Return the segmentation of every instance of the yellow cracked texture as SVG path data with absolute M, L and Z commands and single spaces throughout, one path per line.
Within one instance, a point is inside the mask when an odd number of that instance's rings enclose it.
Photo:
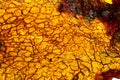
M 111 37 L 106 35 L 105 32 L 105 25 L 97 19 L 93 20 L 88 26 L 84 21 L 84 19 L 79 20 L 71 16 L 57 11 L 57 7 L 59 6 L 59 0 L 24 0 L 20 1 L 8 0 L 7 2 L 3 1 L 2 2 L 0 1 L 0 33 L 0 80 L 24 80 L 22 79 L 29 80 L 95 80 L 95 75 L 99 73 L 105 72 L 111 69 L 120 69 L 120 59 L 116 53 L 112 54 L 109 50 Z M 108 51 L 109 55 L 106 55 Z M 80 17 L 82 16 L 77 16 Z
M 3 16 L 5 12 L 5 10 L 4 9 L 0 9 L 0 16 Z
M 39 13 L 39 8 L 37 7 L 32 7 L 30 13 Z

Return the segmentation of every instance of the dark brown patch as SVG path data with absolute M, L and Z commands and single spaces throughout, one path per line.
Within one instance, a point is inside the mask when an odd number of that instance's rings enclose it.
M 78 80 L 79 78 L 79 73 L 75 75 L 74 75 L 72 79 L 73 80 Z
M 112 80 L 112 78 L 120 78 L 120 70 L 112 69 L 114 70 L 110 70 L 106 72 L 104 72 L 100 74 L 96 74 L 95 79 L 96 80 Z

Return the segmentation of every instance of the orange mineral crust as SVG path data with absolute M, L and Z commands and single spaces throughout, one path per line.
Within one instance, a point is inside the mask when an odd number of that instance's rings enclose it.
M 120 32 L 115 32 L 111 35 L 105 34 L 108 33 L 107 24 L 112 26 L 116 24 L 111 23 L 110 25 L 108 22 L 104 22 L 100 18 L 96 18 L 91 20 L 90 21 L 84 18 L 85 16 L 81 14 L 75 15 L 74 11 L 70 14 L 66 12 L 61 12 L 57 10 L 61 3 L 61 1 L 57 0 L 15 0 L 17 1 L 11 0 L 0 0 L 0 80 L 106 80 L 105 74 L 108 78 L 108 80 L 112 80 L 111 76 L 112 77 L 120 78 L 119 76 L 120 74 Z M 113 43 L 113 45 L 110 44 Z

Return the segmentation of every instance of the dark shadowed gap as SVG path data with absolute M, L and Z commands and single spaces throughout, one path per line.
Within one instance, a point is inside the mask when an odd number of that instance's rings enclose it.
M 72 80 L 78 80 L 79 78 L 79 73 L 77 73 L 77 74 L 73 76 Z
M 114 78 L 120 78 L 120 70 L 113 69 L 106 72 L 104 72 L 100 74 L 96 74 L 95 79 L 96 80 L 112 80 Z

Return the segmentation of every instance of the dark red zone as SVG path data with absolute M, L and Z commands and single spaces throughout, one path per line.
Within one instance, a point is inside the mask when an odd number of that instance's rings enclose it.
M 112 78 L 120 78 L 120 70 L 118 70 L 112 69 L 114 70 L 110 70 L 106 72 L 100 73 L 102 74 L 98 74 L 95 76 L 95 80 L 112 80 Z
M 76 10 L 76 8 L 80 7 L 79 8 L 79 10 L 81 10 L 80 3 L 82 0 L 62 0 L 58 8 L 58 11 L 61 12 L 71 14 L 74 16 L 76 16 L 78 14 Z M 78 7 L 74 8 L 72 7 L 75 7 L 69 4 L 71 4 L 74 3 L 76 7 L 78 4 Z M 77 5 L 76 6 L 76 4 L 77 4 Z M 74 9 L 71 9 L 72 8 Z
M 99 17 L 100 20 L 105 24 L 107 24 L 105 28 L 106 28 L 107 32 L 107 35 L 113 36 L 116 31 L 120 30 L 120 0 L 114 0 L 112 1 L 113 3 L 110 7 L 111 12 L 110 13 L 107 18 L 105 18 Z

